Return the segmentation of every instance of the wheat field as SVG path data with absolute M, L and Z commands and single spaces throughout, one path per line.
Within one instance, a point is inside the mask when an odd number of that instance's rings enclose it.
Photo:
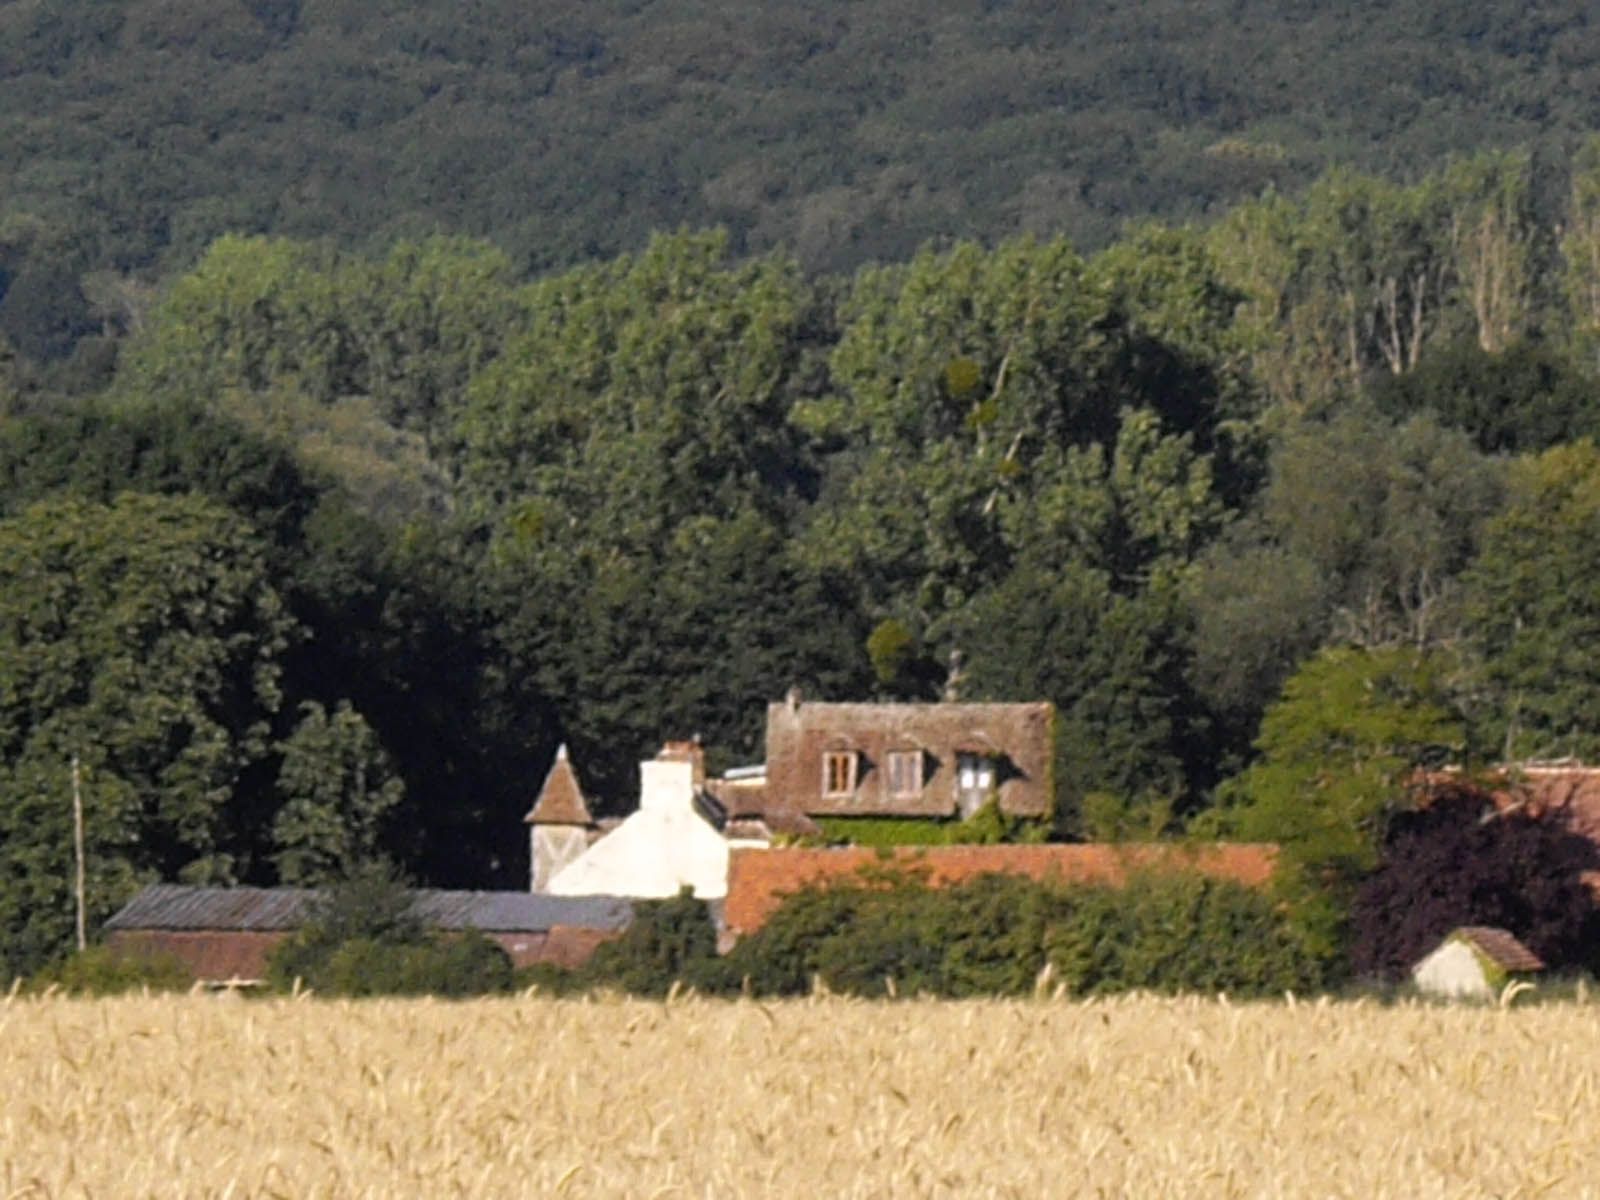
M 467 1002 L 244 1000 L 193 995 L 94 1000 L 14 997 L 0 1007 L 0 1197 L 806 1197 L 1465 1197 L 1600 1196 L 1600 1004 L 1574 1002 L 1518 1008 L 1287 1002 L 1246 1005 L 1199 999 L 859 1002 L 827 997 L 788 1002 L 556 1000 L 532 996 Z

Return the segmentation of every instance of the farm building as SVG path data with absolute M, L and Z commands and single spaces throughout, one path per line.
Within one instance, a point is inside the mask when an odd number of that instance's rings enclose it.
M 147 887 L 106 922 L 107 945 L 124 952 L 158 951 L 173 954 L 204 981 L 249 981 L 264 978 L 268 952 L 301 925 L 315 892 L 302 888 L 219 888 L 159 884 Z M 551 896 L 522 892 L 415 891 L 413 911 L 429 926 L 445 930 L 479 930 L 503 947 L 516 967 L 543 961 L 571 967 L 585 961 L 600 943 L 622 931 L 633 917 L 629 900 L 610 896 Z
M 1455 930 L 1436 948 L 1413 967 L 1412 976 L 1417 988 L 1426 994 L 1448 998 L 1492 999 L 1509 980 L 1544 969 L 1544 963 L 1507 930 L 1488 927 L 1463 927 Z

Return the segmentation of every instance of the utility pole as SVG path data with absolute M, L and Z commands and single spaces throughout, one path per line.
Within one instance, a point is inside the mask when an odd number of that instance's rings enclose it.
M 85 910 L 85 863 L 83 814 L 81 792 L 81 777 L 79 754 L 74 750 L 71 763 L 74 822 L 75 856 L 76 932 L 77 949 L 81 952 L 86 948 Z

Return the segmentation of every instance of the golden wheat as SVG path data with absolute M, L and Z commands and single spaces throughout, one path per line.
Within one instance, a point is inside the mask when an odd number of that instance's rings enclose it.
M 1317 1003 L 1243 1005 L 1196 999 L 865 1003 L 827 997 L 783 1003 L 512 998 L 471 1002 L 270 1000 L 225 1002 L 192 996 L 89 1001 L 15 998 L 0 1007 L 0 1197 L 745 1197 L 1358 1196 L 1363 1197 L 1600 1196 L 1600 1005 L 1576 1003 L 1519 1008 Z

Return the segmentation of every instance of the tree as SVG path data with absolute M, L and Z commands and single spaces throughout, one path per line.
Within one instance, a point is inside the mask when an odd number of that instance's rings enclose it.
M 1377 868 L 1357 888 L 1352 909 L 1351 961 L 1357 975 L 1399 978 L 1452 930 L 1467 924 L 1506 928 L 1552 968 L 1594 968 L 1600 948 L 1600 909 L 1583 875 L 1600 867 L 1600 848 L 1555 818 L 1497 811 L 1491 796 L 1467 781 L 1435 784 L 1426 805 L 1393 819 Z
M 72 928 L 70 766 L 78 758 L 84 783 L 90 919 L 102 920 L 142 881 L 157 878 L 226 883 L 249 869 L 265 809 L 250 774 L 268 752 L 269 721 L 279 705 L 278 660 L 294 629 L 269 579 L 262 548 L 246 524 L 205 500 L 124 494 L 107 506 L 67 499 L 40 502 L 0 523 L 0 875 L 0 951 L 12 971 L 30 967 L 63 947 Z
M 1600 704 L 1600 661 L 1596 635 L 1600 628 L 1600 542 L 1594 535 L 1600 516 L 1600 449 L 1586 439 L 1514 461 L 1508 472 L 1508 500 L 1505 509 L 1485 524 L 1481 549 L 1463 578 L 1463 606 L 1489 695 L 1477 732 L 1485 749 L 1512 757 L 1594 756 L 1600 749 L 1593 716 Z
M 372 438 L 403 431 L 427 440 L 432 451 L 456 416 L 468 378 L 495 358 L 504 342 L 525 321 L 525 304 L 504 254 L 484 242 L 442 237 L 396 242 L 382 260 L 334 253 L 323 244 L 229 234 L 213 243 L 192 270 L 174 281 L 142 330 L 130 341 L 118 379 L 118 391 L 125 396 L 199 402 L 250 418 L 262 393 L 289 393 L 323 409 L 364 397 Z
M 1329 642 L 1375 647 L 1407 645 L 1425 650 L 1455 642 L 1463 633 L 1458 580 L 1477 548 L 1479 529 L 1501 500 L 1498 469 L 1463 434 L 1441 428 L 1430 416 L 1414 417 L 1398 426 L 1351 410 L 1324 422 L 1297 422 L 1280 434 L 1269 459 L 1270 476 L 1251 513 L 1208 550 L 1186 585 L 1193 621 L 1191 674 L 1195 687 L 1226 722 L 1246 734 L 1289 674 L 1316 646 Z
M 1257 742 L 1258 760 L 1225 786 L 1234 803 L 1215 815 L 1230 834 L 1247 840 L 1278 842 L 1295 863 L 1310 870 L 1314 879 L 1345 887 L 1374 867 L 1391 819 L 1409 805 L 1407 786 L 1410 775 L 1419 765 L 1457 754 L 1465 747 L 1465 725 L 1451 701 L 1450 665 L 1442 656 L 1405 648 L 1327 648 L 1315 655 L 1285 683 L 1281 699 L 1265 713 Z
M 281 802 L 272 824 L 273 858 L 281 883 L 310 887 L 348 876 L 359 865 L 377 857 L 382 822 L 404 796 L 404 784 L 393 775 L 389 759 L 367 722 L 345 701 L 340 702 L 331 715 L 315 700 L 301 703 L 302 718 L 291 735 L 281 743 L 277 787 Z
M 1526 151 L 1485 150 L 1471 156 L 1452 159 L 1427 185 L 1439 194 L 1444 213 L 1450 268 L 1458 293 L 1455 302 L 1469 314 L 1478 346 L 1487 353 L 1496 353 L 1515 343 L 1525 333 L 1531 311 L 1533 227 L 1530 211 L 1530 157 Z
M 1588 372 L 1600 368 L 1600 135 L 1592 134 L 1581 145 L 1573 158 L 1570 203 L 1559 241 L 1563 269 L 1561 282 L 1566 301 L 1575 358 Z
M 306 539 L 306 524 L 329 490 L 325 481 L 308 472 L 289 450 L 228 418 L 189 401 L 110 404 L 91 400 L 58 410 L 33 412 L 0 420 L 0 512 L 15 516 L 32 503 L 62 492 L 103 505 L 125 490 L 174 496 L 197 492 L 230 509 L 254 526 L 267 542 L 277 574 L 289 572 Z
M 1433 413 L 1440 425 L 1468 434 L 1484 454 L 1535 452 L 1600 431 L 1600 410 L 1594 402 L 1594 381 L 1548 344 L 1523 339 L 1490 353 L 1471 340 L 1460 339 L 1427 354 L 1413 371 L 1381 381 L 1373 389 L 1374 406 L 1398 423 L 1424 411 Z
M 533 287 L 529 328 L 472 385 L 460 424 L 462 509 L 486 545 L 477 582 L 493 613 L 504 676 L 558 710 L 560 730 L 599 796 L 631 797 L 634 764 L 666 735 L 700 732 L 715 756 L 750 755 L 759 745 L 759 708 L 751 698 L 780 696 L 791 683 L 815 684 L 851 670 L 865 636 L 853 612 L 840 613 L 825 573 L 797 568 L 785 550 L 787 526 L 812 485 L 805 447 L 783 419 L 808 363 L 812 297 L 792 263 L 776 257 L 729 265 L 722 235 L 658 237 L 642 255 L 550 278 Z M 538 729 L 523 748 L 532 771 L 553 746 Z
M 1077 836 L 1086 833 L 1083 799 L 1091 793 L 1107 791 L 1131 807 L 1165 804 L 1169 811 L 1206 782 L 1209 768 L 1200 719 L 1184 679 L 1172 589 L 1120 595 L 1106 571 L 1075 563 L 1056 571 L 1035 570 L 1027 563 L 965 607 L 953 625 L 952 636 L 963 649 L 963 700 L 1050 699 L 1057 707 L 1055 779 L 1058 829 Z

